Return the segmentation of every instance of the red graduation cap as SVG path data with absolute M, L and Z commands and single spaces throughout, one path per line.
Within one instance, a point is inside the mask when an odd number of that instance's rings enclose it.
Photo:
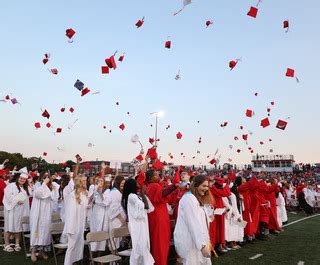
M 248 137 L 248 134 L 243 134 L 242 136 L 243 140 L 247 141 Z
M 109 133 L 113 132 L 111 131 L 113 130 L 109 130 Z
M 43 152 L 43 156 L 47 156 L 47 152 Z
M 252 117 L 254 113 L 252 110 L 247 109 L 246 112 L 246 116 L 248 117 Z
M 102 66 L 101 68 L 102 74 L 108 74 L 109 72 L 109 67 L 107 66 Z
M 10 100 L 10 96 L 8 94 L 5 98 L 6 100 Z
M 256 18 L 258 12 L 258 8 L 251 6 L 249 11 L 248 11 L 247 15 L 251 17 Z
M 271 101 L 271 105 L 274 106 L 275 104 L 275 102 L 273 101 Z
M 85 162 L 85 168 L 88 169 L 92 166 L 91 165 L 90 162 Z
M 72 38 L 75 34 L 76 32 L 71 28 L 70 28 L 66 30 L 66 35 L 69 39 L 73 39 Z
M 255 151 L 253 150 L 249 151 L 252 153 Z
M 285 129 L 287 125 L 287 122 L 283 120 L 279 119 L 277 124 L 276 127 L 277 128 L 282 130 L 286 130 Z
M 165 48 L 170 49 L 171 47 L 171 41 L 169 40 L 168 39 L 165 43 Z
M 71 106 L 69 110 L 72 114 L 74 112 L 74 108 L 72 107 Z
M 269 142 L 273 141 L 271 140 L 273 139 L 269 138 Z
M 289 20 L 285 20 L 284 22 L 283 20 L 283 28 L 287 29 L 286 30 L 287 33 L 289 29 Z
M 45 58 L 42 60 L 43 64 L 45 64 L 50 60 L 47 58 Z
M 233 68 L 237 65 L 238 61 L 239 60 L 231 60 L 233 61 L 229 61 L 229 65 L 230 71 L 234 69 Z
M 90 92 L 90 89 L 86 87 L 86 88 L 81 91 L 81 96 L 84 96 Z
M 228 123 L 226 120 L 225 122 L 220 125 L 222 127 L 226 127 Z
M 137 28 L 139 28 L 143 25 L 144 21 L 144 16 L 143 18 L 138 20 L 135 25 L 136 25 Z
M 142 161 L 143 160 L 143 156 L 142 155 L 138 155 L 135 159 L 139 161 Z
M 51 69 L 50 68 L 50 72 L 55 75 L 59 74 L 58 73 L 58 70 L 55 68 Z
M 152 168 L 157 170 L 161 170 L 163 168 L 164 164 L 158 159 L 156 159 L 152 165 Z
M 242 125 L 239 127 L 242 131 L 243 130 L 243 126 Z
M 208 162 L 212 165 L 216 163 L 217 162 L 216 159 L 213 159 Z
M 225 182 L 224 178 L 216 177 L 214 177 L 215 183 L 220 184 L 218 185 L 223 185 Z
M 157 156 L 156 148 L 149 148 L 147 152 L 147 156 L 151 159 L 156 159 L 158 155 Z
M 116 102 L 116 105 L 119 105 L 119 102 Z
M 36 122 L 34 125 L 36 129 L 42 128 L 41 127 L 41 126 L 40 122 Z
M 290 68 L 287 68 L 286 75 L 288 77 L 294 77 L 294 73 L 295 73 L 294 69 Z
M 122 62 L 124 59 L 125 53 L 122 53 L 124 54 L 120 56 L 118 60 L 118 61 Z
M 266 119 L 261 120 L 261 122 L 260 126 L 262 126 L 264 128 L 270 125 L 270 123 L 268 117 L 264 118 Z
M 257 92 L 253 95 L 258 96 L 258 93 Z
M 18 102 L 16 98 L 12 98 L 11 100 L 12 104 L 17 104 Z
M 62 128 L 57 128 L 56 131 L 56 133 L 61 133 L 62 132 Z
M 240 153 L 242 151 L 239 149 L 237 149 L 237 153 Z
M 47 128 L 50 128 L 51 126 L 50 122 L 49 121 L 46 125 Z
M 177 139 L 179 139 L 179 141 L 182 137 L 182 135 L 179 131 L 176 135 Z
M 208 27 L 213 24 L 213 21 L 211 20 L 207 20 L 206 23 L 206 27 Z
M 125 126 L 122 122 L 122 124 L 120 124 L 119 128 L 122 130 L 126 129 L 125 128 Z
M 103 129 L 106 129 L 106 125 L 103 125 Z
M 262 145 L 265 143 L 262 141 L 259 142 L 261 146 Z
M 50 115 L 47 110 L 44 110 L 42 114 L 42 116 L 49 119 L 50 117 Z
M 105 61 L 107 65 L 109 68 L 113 68 L 115 70 L 117 66 L 116 65 L 115 58 L 114 60 L 114 55 L 113 55 L 107 59 L 105 59 Z
M 154 138 L 149 138 L 149 143 L 152 144 L 155 142 Z
M 238 140 L 238 137 L 236 136 L 235 135 L 234 140 Z

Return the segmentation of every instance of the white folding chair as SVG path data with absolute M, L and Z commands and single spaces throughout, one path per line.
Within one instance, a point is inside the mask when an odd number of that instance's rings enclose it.
M 31 236 L 29 231 L 24 231 L 24 226 L 30 224 L 30 220 L 29 216 L 23 216 L 21 219 L 21 225 L 23 230 L 21 234 L 22 234 L 23 246 L 26 260 L 29 257 L 31 257 L 31 253 L 27 250 L 27 237 L 30 243 L 30 238 Z
M 127 226 L 124 227 L 116 228 L 111 231 L 111 236 L 113 244 L 113 246 L 116 246 L 114 239 L 128 237 L 130 236 L 130 234 L 129 230 Z M 124 249 L 126 250 L 119 251 L 115 248 L 113 250 L 115 254 L 121 256 L 121 257 L 125 257 L 126 259 L 130 258 L 132 250 L 132 248 Z
M 55 264 L 58 265 L 56 252 L 55 249 L 67 249 L 68 245 L 66 244 L 62 244 L 60 243 L 56 244 L 55 245 L 53 236 L 55 235 L 59 235 L 63 233 L 64 225 L 65 224 L 61 222 L 51 223 L 51 235 L 52 237 L 51 244 L 54 256 Z

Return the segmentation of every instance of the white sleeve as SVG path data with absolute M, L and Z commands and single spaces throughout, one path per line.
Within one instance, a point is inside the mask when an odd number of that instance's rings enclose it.
M 34 197 L 38 199 L 45 199 L 50 197 L 51 196 L 51 192 L 47 185 L 44 183 L 40 186 L 35 188 L 33 194 Z
M 111 202 L 110 209 L 110 219 L 115 219 L 120 213 L 121 215 L 121 197 L 119 201 L 119 197 L 117 193 L 116 195 L 116 191 L 112 192 L 111 190 L 110 195 Z
M 59 198 L 59 191 L 60 185 L 54 182 L 52 183 L 53 189 L 51 192 L 51 199 L 52 201 L 56 201 L 57 202 Z
M 66 198 L 68 195 L 72 194 L 71 193 L 74 189 L 74 180 L 71 178 L 67 186 L 64 188 L 63 193 L 64 198 Z
M 103 197 L 103 204 L 107 207 L 109 207 L 110 206 L 112 201 L 111 202 L 110 189 L 108 189 L 104 192 Z
M 137 195 L 133 194 L 130 194 L 128 198 L 128 211 L 130 207 L 130 216 L 131 214 L 134 219 L 143 219 L 145 215 L 145 206 L 142 200 L 139 199 Z
M 4 206 L 8 211 L 11 210 L 17 205 L 18 201 L 15 190 L 14 184 L 10 184 L 4 189 L 4 193 L 3 202 Z

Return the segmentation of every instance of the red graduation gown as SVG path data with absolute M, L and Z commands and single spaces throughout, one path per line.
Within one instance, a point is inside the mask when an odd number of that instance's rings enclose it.
M 225 221 L 224 214 L 220 215 L 214 215 L 215 221 L 216 222 L 212 222 L 211 225 L 215 224 L 215 229 L 209 229 L 210 231 L 210 238 L 213 246 L 213 242 L 219 244 L 225 244 Z M 226 185 L 224 188 L 220 189 L 215 186 L 213 186 L 210 190 L 215 200 L 215 204 L 214 208 L 225 208 L 224 204 L 223 203 L 222 197 L 226 197 L 231 195 L 229 185 Z M 215 235 L 211 234 L 215 232 Z M 215 237 L 215 240 L 212 238 Z
M 0 178 L 0 206 L 3 206 L 4 188 L 5 190 L 6 185 L 4 181 L 2 181 L 4 180 Z
M 276 198 L 276 193 L 281 191 L 278 185 L 276 184 L 272 184 L 274 185 L 268 186 L 267 200 L 271 201 L 270 202 L 269 214 L 270 218 L 268 226 L 268 229 L 273 230 L 280 230 L 277 217 Z
M 150 183 L 147 188 L 147 195 L 154 207 L 154 211 L 148 214 L 149 225 L 151 248 L 151 252 L 153 257 L 155 261 L 155 265 L 167 265 L 167 261 L 169 252 L 170 242 L 170 224 L 169 215 L 166 203 L 167 203 L 166 198 L 162 198 L 163 186 L 158 183 Z
M 256 234 L 258 230 L 260 213 L 260 197 L 258 187 L 259 189 L 259 183 L 256 177 L 253 177 L 249 180 L 250 184 L 250 190 L 249 192 L 251 204 L 250 206 L 250 210 L 252 221 L 252 230 L 254 234 Z
M 267 198 L 269 189 L 265 181 L 261 181 L 259 186 L 260 202 L 260 222 L 264 222 L 264 223 L 268 224 L 270 219 L 270 215 L 269 211 L 268 202 Z
M 242 213 L 243 219 L 244 220 L 248 223 L 247 224 L 244 230 L 244 234 L 247 236 L 248 236 L 252 237 L 254 233 L 253 232 L 253 224 L 251 215 L 250 210 L 251 202 L 251 198 L 249 193 L 251 189 L 251 184 L 250 182 L 246 182 L 238 187 L 238 191 L 243 197 L 243 199 L 244 209 Z

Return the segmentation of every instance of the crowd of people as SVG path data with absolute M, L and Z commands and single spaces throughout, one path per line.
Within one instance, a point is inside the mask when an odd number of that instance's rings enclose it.
M 92 232 L 105 231 L 110 233 L 113 229 L 127 226 L 130 232 L 132 251 L 130 257 L 130 264 L 143 265 L 168 265 L 170 245 L 174 244 L 176 262 L 189 265 L 202 264 L 211 264 L 213 256 L 219 256 L 229 251 L 238 249 L 257 240 L 268 240 L 283 231 L 282 226 L 287 223 L 287 208 L 300 209 L 309 214 L 313 214 L 319 193 L 315 176 L 312 172 L 304 172 L 297 174 L 278 173 L 272 174 L 261 172 L 256 174 L 250 171 L 213 170 L 207 171 L 180 166 L 164 170 L 161 162 L 155 157 L 150 157 L 149 151 L 139 166 L 135 175 L 127 178 L 120 175 L 114 176 L 105 174 L 107 166 L 102 162 L 100 174 L 93 176 L 87 176 L 79 171 L 81 159 L 77 154 L 77 163 L 72 173 L 68 168 L 63 172 L 52 174 L 46 172 L 28 171 L 27 168 L 10 170 L 7 166 L 8 160 L 4 161 L 0 168 L 0 203 L 4 208 L 4 251 L 8 252 L 21 251 L 21 232 L 30 231 L 30 241 L 31 261 L 36 262 L 39 258 L 48 259 L 48 253 L 52 238 L 50 229 L 52 213 L 58 213 L 65 226 L 59 241 L 67 245 L 64 264 L 69 265 L 83 259 L 85 241 L 84 236 L 86 229 Z M 115 240 L 110 242 L 91 242 L 91 251 L 100 252 L 121 248 L 122 240 Z M 30 219 L 30 227 L 22 225 L 21 218 L 28 215 Z

